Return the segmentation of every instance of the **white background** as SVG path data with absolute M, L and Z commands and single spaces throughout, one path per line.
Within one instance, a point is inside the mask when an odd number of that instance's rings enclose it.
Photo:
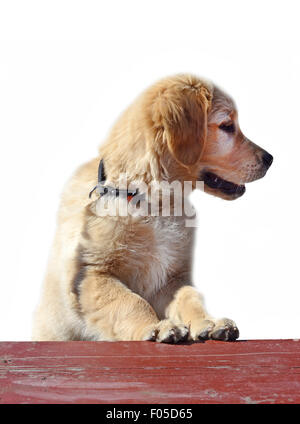
M 199 213 L 200 222 L 195 251 L 195 282 L 204 294 L 209 311 L 216 316 L 227 316 L 236 320 L 243 338 L 296 338 L 300 336 L 299 280 L 299 198 L 300 116 L 299 109 L 300 87 L 299 28 L 297 2 L 253 1 L 126 1 L 93 2 L 89 1 L 36 1 L 16 2 L 11 0 L 0 2 L 0 75 L 1 209 L 0 340 L 30 340 L 32 313 L 37 303 L 53 236 L 60 193 L 64 183 L 78 165 L 96 155 L 98 146 L 120 113 L 144 88 L 165 75 L 188 71 L 211 79 L 233 96 L 239 108 L 241 127 L 245 135 L 274 155 L 274 164 L 265 178 L 247 186 L 246 195 L 234 202 L 227 202 L 198 192 L 193 194 L 193 201 Z

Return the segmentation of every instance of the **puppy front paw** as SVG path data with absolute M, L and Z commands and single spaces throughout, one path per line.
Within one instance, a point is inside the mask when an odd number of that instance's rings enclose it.
M 232 341 L 236 340 L 239 336 L 239 331 L 234 321 L 226 318 L 217 320 L 213 319 L 207 320 L 203 320 L 196 324 L 191 323 L 190 336 L 193 341 L 199 340 L 205 340 L 210 339 L 224 341 Z
M 210 334 L 210 338 L 214 340 L 228 341 L 232 341 L 236 340 L 239 336 L 239 331 L 234 321 L 231 320 L 226 318 L 222 318 L 224 319 L 216 320 L 215 325 L 211 333 Z
M 189 329 L 185 325 L 181 324 L 174 324 L 170 319 L 166 319 L 161 321 L 152 328 L 148 329 L 144 340 L 155 341 L 163 343 L 168 343 L 172 344 L 180 342 L 187 340 L 189 333 Z

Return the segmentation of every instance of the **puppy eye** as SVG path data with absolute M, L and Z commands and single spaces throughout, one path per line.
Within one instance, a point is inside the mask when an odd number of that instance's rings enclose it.
M 226 124 L 222 124 L 218 127 L 222 130 L 226 132 L 231 133 L 235 132 L 235 125 L 232 123 L 228 123 Z

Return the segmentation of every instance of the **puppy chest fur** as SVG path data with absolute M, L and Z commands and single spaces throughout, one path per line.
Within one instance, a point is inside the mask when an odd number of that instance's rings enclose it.
M 189 273 L 193 238 L 193 229 L 185 227 L 185 217 L 164 217 L 158 216 L 136 217 L 130 216 L 117 218 L 108 216 L 101 218 L 94 216 L 93 212 L 87 219 L 86 227 L 81 242 L 81 267 L 85 264 L 94 264 L 100 272 L 108 272 L 114 275 L 131 290 L 149 301 L 157 292 L 171 280 L 173 276 L 187 274 Z M 109 233 L 109 242 L 106 238 Z

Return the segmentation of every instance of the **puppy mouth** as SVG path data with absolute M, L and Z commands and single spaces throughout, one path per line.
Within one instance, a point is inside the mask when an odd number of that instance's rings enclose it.
M 202 177 L 202 178 L 204 182 L 209 188 L 221 191 L 224 194 L 230 196 L 238 197 L 242 196 L 245 192 L 246 188 L 245 189 L 245 185 L 239 185 L 223 179 L 217 175 L 211 172 L 205 172 Z

